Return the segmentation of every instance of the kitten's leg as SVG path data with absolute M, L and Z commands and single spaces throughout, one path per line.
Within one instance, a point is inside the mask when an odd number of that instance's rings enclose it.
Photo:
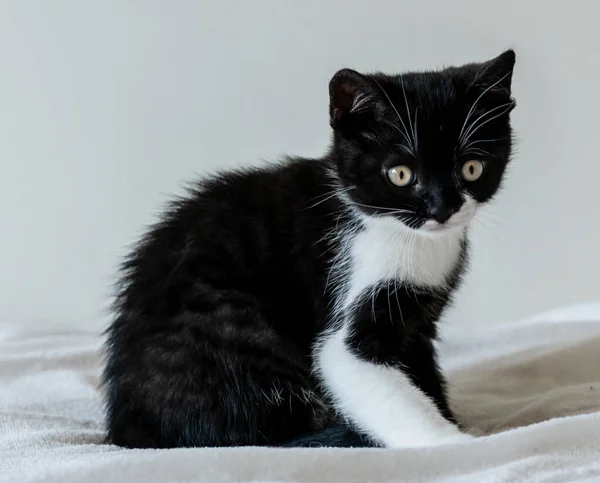
M 437 364 L 436 357 L 436 352 L 432 340 L 424 337 L 416 337 L 408 343 L 402 357 L 402 362 L 404 370 L 409 376 L 414 385 L 416 386 L 432 399 L 444 417 L 451 422 L 455 423 L 456 421 L 449 406 L 446 390 L 446 382 Z
M 363 359 L 347 345 L 347 327 L 330 335 L 324 342 L 319 352 L 319 363 L 321 376 L 333 399 L 337 409 L 359 429 L 389 448 L 428 446 L 467 440 L 469 436 L 460 432 L 457 426 L 448 421 L 442 414 L 432 399 L 416 387 L 408 376 L 398 367 L 371 362 Z
M 383 290 L 377 295 L 350 312 L 340 328 L 326 335 L 316 349 L 316 365 L 323 383 L 330 393 L 338 411 L 361 431 L 390 448 L 428 446 L 463 441 L 472 437 L 461 432 L 457 426 L 446 419 L 432 398 L 417 387 L 409 375 L 402 370 L 401 355 L 408 342 L 406 335 L 415 325 L 422 309 L 413 301 L 412 309 L 408 303 L 403 306 L 403 320 L 391 313 L 389 299 Z

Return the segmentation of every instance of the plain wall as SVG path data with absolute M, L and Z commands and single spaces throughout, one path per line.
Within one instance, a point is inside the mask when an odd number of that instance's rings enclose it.
M 596 27 L 600 4 L 594 1 L 557 2 L 524 0 L 502 1 L 251 1 L 67 0 L 3 0 L 0 9 L 0 317 L 97 327 L 105 325 L 107 304 L 118 259 L 173 192 L 178 193 L 183 182 L 211 169 L 274 159 L 284 153 L 315 156 L 325 152 L 329 142 L 327 83 L 340 67 L 394 72 L 485 60 L 513 46 L 518 57 L 513 86 L 518 105 L 512 117 L 519 141 L 505 190 L 474 230 L 472 268 L 448 318 L 453 323 L 485 324 L 518 318 L 557 305 L 600 298 L 598 268 L 600 261 L 600 163 L 597 156 L 600 104 L 600 30 Z

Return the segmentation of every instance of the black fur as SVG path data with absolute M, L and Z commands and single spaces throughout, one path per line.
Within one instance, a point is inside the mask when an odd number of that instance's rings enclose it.
M 356 208 L 371 216 L 385 216 L 390 209 L 410 209 L 410 214 L 392 215 L 416 229 L 432 218 L 441 219 L 460 207 L 464 190 L 482 203 L 491 199 L 499 187 L 510 152 L 511 136 L 508 113 L 514 104 L 510 96 L 510 79 L 515 55 L 510 50 L 492 61 L 425 73 L 410 73 L 400 76 L 362 75 L 350 70 L 340 71 L 330 82 L 330 114 L 334 135 L 331 149 L 323 159 L 288 159 L 274 166 L 223 173 L 199 182 L 186 196 L 175 201 L 124 261 L 113 322 L 108 331 L 105 377 L 109 440 L 124 447 L 234 446 L 238 445 L 325 446 L 362 446 L 375 444 L 338 420 L 312 371 L 311 349 L 316 339 L 330 325 L 335 287 L 328 279 L 334 257 L 342 249 L 335 233 L 356 221 Z M 400 284 L 380 289 L 372 307 L 356 307 L 353 333 L 348 343 L 356 355 L 378 363 L 403 365 L 416 385 L 435 400 L 443 414 L 452 421 L 432 342 L 436 335 L 436 323 L 463 271 L 459 264 L 446 292 L 435 292 Z M 457 141 L 470 108 L 480 98 L 470 118 L 492 119 L 471 136 L 486 153 L 462 153 Z M 387 168 L 409 164 L 420 183 L 402 189 L 391 184 L 386 176 Z M 457 170 L 471 157 L 486 162 L 483 178 L 468 185 L 457 180 Z M 397 116 L 413 119 L 418 135 L 417 154 L 411 156 Z M 403 314 L 394 312 L 397 298 L 401 298 Z

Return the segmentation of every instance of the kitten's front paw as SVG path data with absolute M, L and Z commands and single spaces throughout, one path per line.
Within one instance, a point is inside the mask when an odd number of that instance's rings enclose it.
M 477 436 L 470 434 L 466 432 L 460 432 L 448 437 L 441 438 L 438 444 L 435 445 L 440 445 L 457 444 L 470 441 L 475 439 Z
M 397 439 L 387 444 L 386 447 L 398 449 L 431 447 L 455 444 L 459 444 L 474 440 L 476 436 L 456 430 L 450 433 L 440 434 L 422 434 L 417 437 Z
M 462 428 L 461 431 L 466 434 L 473 437 L 481 437 L 486 435 L 485 431 L 482 430 L 478 428 Z

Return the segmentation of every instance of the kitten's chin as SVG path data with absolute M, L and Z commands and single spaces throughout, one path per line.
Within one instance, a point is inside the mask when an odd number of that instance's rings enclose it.
M 448 222 L 441 224 L 433 220 L 429 220 L 416 230 L 424 234 L 432 236 L 442 236 L 454 233 L 458 231 L 464 231 L 468 225 L 468 221 L 452 222 Z
M 474 208 L 467 213 L 460 213 L 452 217 L 451 219 L 444 223 L 439 223 L 434 220 L 428 220 L 417 230 L 425 235 L 434 236 L 440 236 L 451 235 L 460 232 L 464 232 L 473 219 L 475 214 Z
M 470 197 L 466 197 L 466 200 L 459 211 L 454 214 L 444 223 L 440 223 L 432 219 L 428 220 L 419 227 L 418 231 L 424 234 L 432 236 L 441 236 L 454 234 L 458 232 L 464 232 L 475 216 L 477 209 L 477 204 L 474 199 Z

